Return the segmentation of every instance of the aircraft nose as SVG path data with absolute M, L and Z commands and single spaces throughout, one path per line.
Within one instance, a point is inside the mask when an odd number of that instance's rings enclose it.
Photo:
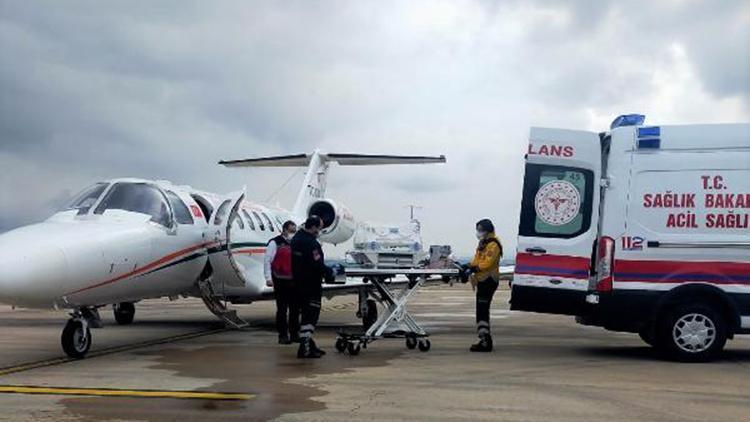
M 66 258 L 61 248 L 49 243 L 39 243 L 21 233 L 10 232 L 0 236 L 0 303 L 22 306 L 35 307 L 51 307 L 55 298 L 59 296 L 62 286 L 61 281 L 67 277 L 68 270 Z

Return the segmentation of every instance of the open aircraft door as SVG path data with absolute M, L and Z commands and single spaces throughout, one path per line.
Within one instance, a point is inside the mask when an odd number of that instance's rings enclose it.
M 585 298 L 589 288 L 592 254 L 598 231 L 601 166 L 601 143 L 598 133 L 558 129 L 532 128 L 526 160 L 516 263 L 511 296 L 511 309 L 526 311 L 575 315 L 581 314 L 586 306 Z
M 216 242 L 209 250 L 210 261 L 213 269 L 213 285 L 223 284 L 235 287 L 245 287 L 248 283 L 247 272 L 242 264 L 237 262 L 233 249 L 237 244 L 235 237 L 242 237 L 242 229 L 244 225 L 238 215 L 239 210 L 245 195 L 244 191 L 231 194 L 222 200 L 210 220 L 207 237 Z

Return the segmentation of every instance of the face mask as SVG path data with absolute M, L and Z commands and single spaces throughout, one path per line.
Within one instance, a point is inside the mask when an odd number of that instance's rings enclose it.
M 287 239 L 291 239 L 294 235 L 296 233 L 292 232 L 286 232 L 285 231 L 284 236 Z
M 479 241 L 480 240 L 484 237 L 485 233 L 480 231 L 477 231 L 476 233 L 476 237 Z

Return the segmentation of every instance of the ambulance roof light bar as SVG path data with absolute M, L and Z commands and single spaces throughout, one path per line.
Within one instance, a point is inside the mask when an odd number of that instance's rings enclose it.
M 614 129 L 618 127 L 631 126 L 638 126 L 642 125 L 645 121 L 645 115 L 639 114 L 627 114 L 625 115 L 621 115 L 614 119 L 610 125 L 610 129 Z

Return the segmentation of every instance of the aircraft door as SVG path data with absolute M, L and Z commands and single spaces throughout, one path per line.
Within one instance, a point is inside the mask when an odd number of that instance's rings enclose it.
M 601 164 L 601 143 L 597 133 L 556 129 L 532 128 L 526 162 L 515 271 L 511 297 L 511 309 L 538 312 L 577 315 L 585 310 L 585 297 L 588 291 L 592 254 L 597 234 Z
M 209 257 L 213 270 L 214 285 L 222 284 L 234 287 L 243 287 L 247 285 L 246 273 L 235 260 L 232 252 L 234 248 L 232 244 L 238 227 L 238 211 L 245 197 L 245 192 L 231 194 L 222 200 L 209 221 L 207 237 L 215 242 L 209 250 Z

